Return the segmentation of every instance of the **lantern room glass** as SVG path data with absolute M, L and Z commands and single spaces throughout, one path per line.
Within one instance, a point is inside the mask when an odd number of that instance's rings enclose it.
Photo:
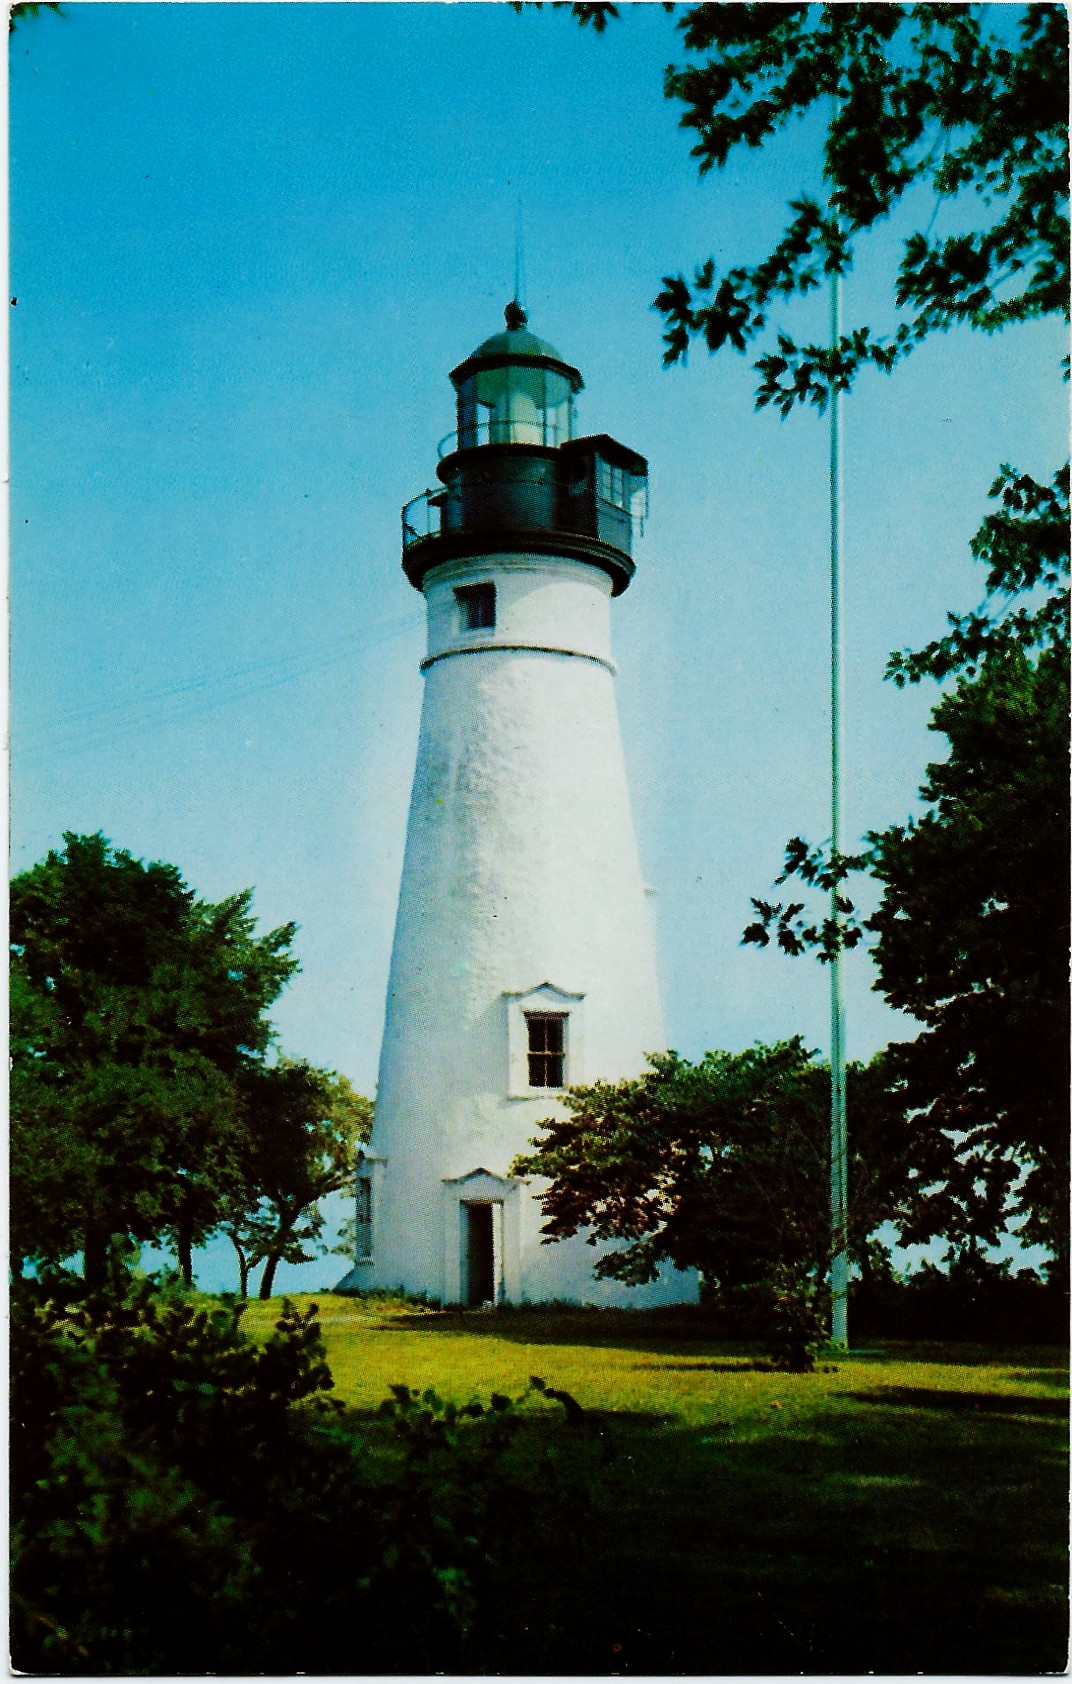
M 539 366 L 511 362 L 475 371 L 459 384 L 457 401 L 458 445 L 462 448 L 498 443 L 519 443 L 556 447 L 573 437 L 574 414 L 570 381 L 564 374 Z

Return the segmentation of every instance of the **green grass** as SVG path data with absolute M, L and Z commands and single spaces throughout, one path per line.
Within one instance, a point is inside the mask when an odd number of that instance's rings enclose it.
M 383 1429 L 370 1413 L 396 1382 L 461 1402 L 499 1391 L 518 1396 L 533 1374 L 572 1394 L 587 1414 L 578 1426 L 531 1394 L 517 1456 L 559 1471 L 556 1516 L 519 1533 L 518 1549 L 496 1566 L 493 1628 L 472 1634 L 469 1671 L 531 1673 L 1035 1673 L 1065 1666 L 1067 1356 L 1056 1349 L 892 1344 L 871 1354 L 839 1356 L 810 1377 L 761 1370 L 753 1350 L 712 1340 L 696 1314 L 517 1310 L 452 1314 L 324 1296 L 321 1320 L 337 1391 L 376 1455 Z M 272 1304 L 251 1306 L 246 1326 L 263 1335 L 276 1312 Z

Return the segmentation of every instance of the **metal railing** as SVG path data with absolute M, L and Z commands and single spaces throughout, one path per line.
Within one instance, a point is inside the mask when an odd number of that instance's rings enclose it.
M 570 438 L 568 426 L 562 427 L 548 415 L 543 421 L 507 420 L 480 420 L 447 435 L 439 442 L 438 455 L 441 459 L 459 450 L 494 444 L 517 443 L 556 447 Z
M 423 538 L 438 534 L 441 530 L 441 517 L 442 503 L 446 494 L 442 488 L 429 488 L 411 500 L 404 506 L 401 514 L 403 541 L 403 550 Z
M 443 515 L 450 493 L 443 487 L 426 489 L 408 502 L 401 511 L 403 551 L 426 538 L 440 535 L 445 529 Z M 593 502 L 595 506 L 628 521 L 632 537 L 642 536 L 647 508 L 646 487 L 631 498 L 632 507 L 627 508 L 601 495 L 595 495 Z M 553 517 L 548 530 L 574 531 L 580 535 L 595 536 L 588 523 L 580 522 L 580 510 L 573 510 L 574 521 L 570 520 L 570 509 L 556 498 Z M 514 484 L 530 487 L 531 481 L 519 478 L 497 480 L 499 487 Z M 460 513 L 459 506 L 455 505 L 456 514 Z

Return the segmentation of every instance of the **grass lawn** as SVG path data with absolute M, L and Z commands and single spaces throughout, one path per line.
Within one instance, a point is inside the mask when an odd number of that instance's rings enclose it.
M 556 1476 L 555 1519 L 519 1529 L 517 1549 L 495 1565 L 492 1617 L 471 1636 L 465 1671 L 530 1673 L 1034 1673 L 1063 1669 L 1066 1659 L 1067 1353 L 1047 1348 L 905 1345 L 832 1359 L 825 1371 L 802 1377 L 753 1367 L 757 1352 L 710 1339 L 701 1318 L 687 1312 L 543 1311 L 431 1312 L 324 1295 L 320 1315 L 337 1391 L 376 1455 L 385 1431 L 372 1412 L 394 1382 L 462 1402 L 498 1391 L 517 1397 L 534 1374 L 573 1395 L 586 1413 L 578 1423 L 533 1394 L 517 1454 Z M 267 1333 L 278 1306 L 250 1305 L 247 1330 Z

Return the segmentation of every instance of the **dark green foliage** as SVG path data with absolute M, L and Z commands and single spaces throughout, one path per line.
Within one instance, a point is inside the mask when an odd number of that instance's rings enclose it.
M 824 407 L 832 389 L 845 389 L 865 364 L 887 371 L 927 335 L 961 321 L 990 333 L 1008 324 L 1068 310 L 1067 23 L 1064 7 L 1046 4 L 992 10 L 969 6 L 840 4 L 830 6 L 717 4 L 684 8 L 679 21 L 690 62 L 666 70 L 665 92 L 685 106 L 680 123 L 696 137 L 692 151 L 702 173 L 723 165 L 736 149 L 765 147 L 807 113 L 823 122 L 823 201 L 803 191 L 790 205 L 791 218 L 773 250 L 758 264 L 725 267 L 708 258 L 689 283 L 682 274 L 667 276 L 655 304 L 666 318 L 666 362 L 682 358 L 696 335 L 714 352 L 728 344 L 740 351 L 769 332 L 772 305 L 818 287 L 827 273 L 850 269 L 857 239 L 889 215 L 909 187 L 926 181 L 974 224 L 942 238 L 916 230 L 905 240 L 890 299 L 900 316 L 892 332 L 883 335 L 864 324 L 843 334 L 836 346 L 797 343 L 784 332 L 756 365 L 761 378 L 756 400 L 787 413 L 801 401 Z
M 908 1237 L 995 1238 L 1009 1214 L 1023 1218 L 1021 1233 L 1068 1258 L 1068 914 L 1065 884 L 1069 845 L 1067 768 L 1068 654 L 1051 648 L 1032 661 L 1025 653 L 987 662 L 976 679 L 957 687 L 936 708 L 932 727 L 949 737 L 948 758 L 930 766 L 921 794 L 932 807 L 920 819 L 871 838 L 871 870 L 883 886 L 883 899 L 869 922 L 882 991 L 925 1026 L 916 1040 L 890 1050 L 906 1101 L 956 1148 L 947 1184 L 930 1189 Z
M 580 1425 L 585 1420 L 585 1410 L 569 1392 L 551 1387 L 539 1377 L 533 1375 L 529 1380 L 533 1389 L 553 1401 L 561 1403 L 566 1412 L 567 1421 L 574 1425 Z
M 823 1307 L 818 1283 L 827 1266 L 829 1243 L 829 1074 L 796 1039 L 772 1047 L 758 1046 L 739 1054 L 709 1052 L 696 1066 L 672 1053 L 653 1057 L 641 1078 L 569 1090 L 566 1116 L 546 1120 L 534 1151 L 515 1160 L 512 1173 L 546 1176 L 552 1185 L 541 1195 L 548 1241 L 585 1231 L 588 1238 L 620 1243 L 598 1260 L 595 1273 L 636 1283 L 651 1279 L 662 1262 L 700 1270 L 709 1297 L 727 1306 L 746 1298 L 752 1330 L 774 1340 L 779 1360 L 799 1361 L 802 1349 L 813 1342 Z M 912 1127 L 887 1091 L 884 1064 L 879 1060 L 849 1071 L 849 1096 L 858 1124 L 852 1140 L 850 1234 L 853 1253 L 860 1254 L 873 1230 L 896 1213 L 907 1194 L 907 1166 L 915 1150 Z
M 304 1261 L 319 1247 L 324 1221 L 318 1200 L 349 1185 L 359 1145 L 371 1126 L 371 1106 L 339 1074 L 284 1060 L 267 1063 L 274 1036 L 266 1012 L 296 968 L 292 924 L 257 937 L 248 890 L 214 906 L 198 900 L 172 865 L 140 863 L 99 836 L 65 835 L 65 847 L 13 881 L 11 901 L 12 1097 L 12 1249 L 16 1265 L 60 1262 L 80 1252 L 93 1290 L 122 1290 L 126 1268 L 143 1242 L 171 1245 L 190 1284 L 193 1248 L 221 1227 L 230 1233 L 239 1255 L 244 1296 L 250 1267 L 265 1262 L 262 1296 L 270 1296 L 279 1260 Z
M 298 1062 L 283 1059 L 273 1066 L 258 1065 L 245 1072 L 239 1085 L 243 1136 L 222 1224 L 230 1236 L 240 1262 L 242 1297 L 246 1294 L 249 1270 L 264 1262 L 259 1297 L 271 1298 L 278 1262 L 303 1263 L 327 1247 L 321 1239 L 325 1221 L 319 1200 L 352 1186 L 358 1150 L 370 1135 L 373 1104 L 355 1091 L 345 1077 Z
M 824 891 L 856 869 L 866 869 L 883 887 L 878 910 L 852 933 L 869 935 L 882 993 L 923 1025 L 918 1039 L 889 1049 L 890 1078 L 918 1121 L 917 1140 L 924 1154 L 913 1166 L 915 1193 L 903 1211 L 902 1237 L 909 1242 L 944 1236 L 955 1253 L 997 1240 L 1011 1219 L 1026 1240 L 1049 1247 L 1063 1276 L 1068 1261 L 1068 907 L 1066 887 L 1069 846 L 1068 733 L 1068 472 L 1064 469 L 1047 488 L 1007 467 L 990 491 L 998 504 L 972 543 L 975 555 L 987 565 L 987 605 L 971 616 L 950 616 L 950 631 L 921 651 L 891 656 L 890 673 L 899 684 L 930 677 L 952 683 L 935 708 L 930 728 L 948 739 L 946 759 L 930 764 L 920 794 L 928 809 L 918 819 L 869 835 L 864 853 L 835 860 L 795 838 L 787 849 L 784 874 Z M 754 903 L 761 918 L 743 936 L 766 945 L 773 930 L 784 951 L 822 950 L 823 926 L 799 904 Z
M 990 491 L 998 501 L 971 546 L 987 569 L 987 601 L 975 613 L 949 616 L 949 631 L 919 652 L 892 655 L 887 673 L 896 683 L 955 679 L 931 723 L 949 738 L 949 758 L 930 767 L 921 794 L 932 807 L 920 820 L 871 835 L 864 853 L 836 856 L 794 838 L 782 874 L 838 900 L 824 916 L 801 902 L 758 901 L 744 940 L 828 959 L 870 934 L 883 993 L 924 1025 L 917 1042 L 893 1049 L 890 1073 L 921 1122 L 915 1201 L 906 1213 L 905 1239 L 945 1236 L 956 1252 L 991 1241 L 1019 1217 L 1023 1239 L 1046 1243 L 1067 1269 L 1067 961 L 1068 469 L 1046 486 L 1006 466 Z M 856 239 L 888 215 L 909 187 L 926 181 L 968 219 L 951 237 L 914 232 L 905 241 L 893 292 L 900 320 L 885 338 L 861 325 L 832 345 L 798 345 L 785 334 L 759 362 L 758 405 L 824 404 L 868 363 L 887 371 L 929 333 L 961 321 L 988 332 L 1031 318 L 1068 313 L 1068 29 L 1065 8 L 1044 4 L 1010 8 L 724 5 L 688 7 L 679 20 L 693 62 L 666 72 L 666 93 L 682 102 L 701 172 L 720 166 L 741 146 L 764 147 L 805 112 L 822 121 L 824 198 L 798 197 L 782 239 L 758 265 L 720 268 L 710 258 L 690 283 L 668 276 L 656 304 L 667 318 L 667 362 L 683 357 L 693 336 L 742 350 L 770 332 L 770 308 L 850 267 Z M 880 910 L 861 927 L 844 886 L 862 868 L 884 886 Z
M 766 947 L 770 943 L 772 927 L 781 950 L 793 957 L 812 950 L 823 964 L 832 961 L 838 952 L 851 949 L 860 943 L 863 932 L 854 917 L 856 907 L 843 890 L 850 873 L 864 869 L 868 863 L 865 853 L 851 856 L 812 846 L 802 838 L 792 837 L 786 845 L 784 868 L 775 881 L 779 887 L 795 876 L 801 882 L 830 896 L 836 892 L 836 914 L 829 898 L 824 904 L 830 909 L 824 918 L 810 912 L 805 902 L 771 903 L 753 897 L 751 903 L 758 918 L 742 932 L 742 942 Z
M 987 515 L 970 543 L 973 556 L 987 567 L 985 606 L 968 615 L 948 615 L 949 632 L 917 652 L 901 651 L 890 655 L 886 674 L 899 686 L 930 677 L 941 681 L 952 675 L 974 680 L 985 662 L 1007 657 L 1018 658 L 1026 651 L 1051 648 L 1068 650 L 1069 519 L 1069 466 L 1063 466 L 1047 487 L 1005 463 L 987 494 L 998 506 Z
M 48 1281 L 18 1283 L 12 1302 L 12 1503 L 15 1549 L 12 1595 L 14 1663 L 28 1672 L 116 1673 L 228 1671 L 227 1657 L 236 1658 L 234 1630 L 257 1607 L 272 1569 L 274 1523 L 286 1521 L 290 1483 L 307 1471 L 315 1433 L 294 1406 L 305 1397 L 320 1398 L 331 1385 L 313 1320 L 286 1314 L 262 1351 L 242 1338 L 234 1308 L 205 1306 L 142 1282 L 127 1298 L 90 1309 L 77 1279 L 51 1276 Z
M 759 357 L 757 405 L 825 404 L 867 364 L 888 371 L 930 333 L 962 322 L 986 332 L 1068 310 L 1068 22 L 1062 6 L 716 4 L 684 7 L 678 20 L 690 61 L 666 70 L 665 92 L 681 104 L 702 174 L 745 147 L 765 148 L 804 115 L 821 126 L 822 196 L 800 192 L 781 238 L 758 264 L 702 264 L 692 282 L 671 274 L 655 302 L 666 318 L 666 363 L 682 359 L 696 335 L 714 352 L 729 344 L 740 351 L 776 332 L 777 349 Z M 990 492 L 998 503 L 971 545 L 988 569 L 986 604 L 974 613 L 950 615 L 948 632 L 922 650 L 891 655 L 887 674 L 899 685 L 927 677 L 957 681 L 931 722 L 950 739 L 949 761 L 931 766 L 921 796 L 934 806 L 920 821 L 869 836 L 866 850 L 847 856 L 791 839 L 779 885 L 792 878 L 827 897 L 823 908 L 756 898 L 744 940 L 828 959 L 872 934 L 882 991 L 925 1025 L 918 1041 L 891 1054 L 891 1077 L 921 1121 L 914 1199 L 905 1211 L 905 1238 L 948 1237 L 954 1252 L 976 1249 L 1022 1217 L 1022 1238 L 1045 1242 L 1067 1272 L 1067 718 L 1069 485 L 1067 468 L 1047 487 L 1005 465 Z M 949 236 L 908 235 L 891 290 L 897 325 L 884 335 L 863 324 L 831 344 L 800 345 L 771 325 L 771 309 L 851 268 L 856 242 L 922 183 L 951 204 L 960 226 Z M 846 882 L 858 870 L 872 871 L 885 889 L 879 912 L 861 927 Z
M 35 17 L 43 10 L 49 10 L 62 15 L 61 6 L 57 0 L 16 0 L 9 7 L 9 33 L 14 32 L 19 23 L 30 17 Z
M 66 834 L 65 847 L 15 879 L 11 889 L 12 999 L 12 1248 L 16 1261 L 56 1262 L 82 1251 L 87 1278 L 101 1286 L 114 1249 L 168 1238 L 184 1260 L 217 1221 L 219 1190 L 232 1166 L 237 1080 L 263 1058 L 272 1034 L 265 1012 L 298 965 L 289 952 L 294 925 L 255 937 L 248 890 L 214 906 L 197 900 L 172 865 L 141 863 L 98 836 Z
M 88 1307 L 76 1278 L 57 1274 L 46 1281 L 17 1283 L 13 1300 L 12 1378 L 13 1652 L 19 1670 L 79 1675 L 420 1672 L 463 1669 L 467 1638 L 484 1606 L 488 1576 L 504 1550 L 546 1502 L 546 1479 L 534 1490 L 501 1471 L 517 1422 L 509 1398 L 458 1408 L 398 1386 L 384 1413 L 392 1420 L 394 1448 L 374 1459 L 334 1400 L 314 1306 L 304 1315 L 287 1306 L 266 1345 L 253 1345 L 240 1331 L 241 1306 L 207 1302 L 142 1281 L 123 1299 Z
M 1056 1279 L 1043 1280 L 1030 1269 L 1011 1274 L 1008 1264 L 990 1262 L 974 1251 L 965 1251 L 940 1268 L 925 1262 L 901 1280 L 889 1272 L 875 1274 L 855 1284 L 853 1294 L 854 1327 L 861 1342 L 877 1339 L 1036 1343 L 1059 1346 L 1067 1340 L 1069 1321 L 1069 1294 Z
M 404 1453 L 401 1476 L 377 1488 L 378 1522 L 388 1540 L 387 1567 L 376 1595 L 381 1605 L 388 1598 L 401 1633 L 411 1620 L 410 1601 L 428 1596 L 428 1583 L 433 1584 L 443 1609 L 457 1627 L 448 1651 L 460 1662 L 459 1643 L 484 1613 L 489 1577 L 512 1535 L 523 1534 L 533 1508 L 532 1491 L 503 1475 L 502 1462 L 519 1426 L 511 1398 L 493 1393 L 487 1405 L 475 1400 L 460 1406 L 442 1399 L 430 1388 L 419 1395 L 400 1383 L 391 1387 L 392 1396 L 380 1406 L 380 1415 L 391 1422 Z M 399 1670 L 405 1670 L 405 1643 L 398 1648 Z M 433 1667 L 442 1671 L 448 1658 L 444 1651 Z
M 608 0 L 576 0 L 571 4 L 566 0 L 551 0 L 551 10 L 560 10 L 567 6 L 582 26 L 591 25 L 596 33 L 602 34 L 605 29 L 608 19 L 620 17 L 619 7 Z M 519 13 L 524 9 L 524 0 L 511 0 L 512 9 Z M 535 10 L 542 9 L 542 0 L 529 0 Z
M 824 1276 L 804 1260 L 796 1259 L 773 1264 L 763 1278 L 728 1295 L 728 1308 L 740 1331 L 763 1342 L 776 1367 L 790 1372 L 805 1373 L 813 1370 L 817 1353 L 826 1340 L 830 1317 L 829 1296 Z

